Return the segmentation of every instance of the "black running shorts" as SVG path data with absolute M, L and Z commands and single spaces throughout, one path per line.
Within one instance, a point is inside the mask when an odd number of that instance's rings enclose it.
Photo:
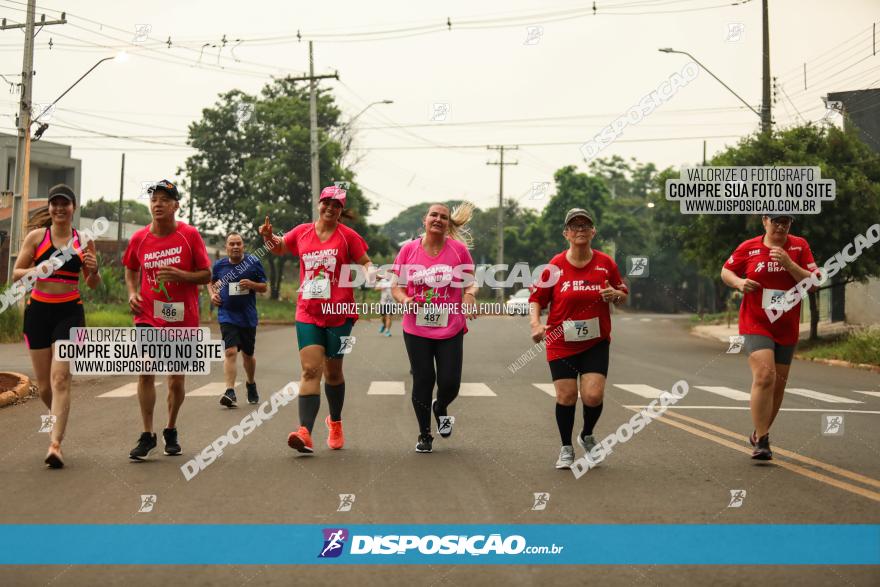
M 609 362 L 610 341 L 606 338 L 594 346 L 575 355 L 549 361 L 549 365 L 553 382 L 560 379 L 578 379 L 579 375 L 586 373 L 598 373 L 607 377 Z
M 85 316 L 81 299 L 59 303 L 47 303 L 31 299 L 26 306 L 23 323 L 23 331 L 28 349 L 35 350 L 49 348 L 58 340 L 69 340 L 71 327 L 85 327 Z
M 255 347 L 256 328 L 244 327 L 229 323 L 220 323 L 220 327 L 226 350 L 232 347 L 237 347 L 239 351 L 244 352 L 246 355 L 253 356 Z

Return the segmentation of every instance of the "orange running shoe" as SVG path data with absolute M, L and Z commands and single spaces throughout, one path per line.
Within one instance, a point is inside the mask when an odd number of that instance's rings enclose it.
M 327 442 L 329 448 L 336 450 L 344 448 L 344 438 L 342 426 L 342 421 L 332 421 L 329 415 L 325 418 L 325 423 L 329 431 Z
M 288 445 L 295 450 L 302 453 L 313 454 L 313 443 L 308 429 L 305 426 L 301 426 L 296 432 L 291 432 L 288 437 Z

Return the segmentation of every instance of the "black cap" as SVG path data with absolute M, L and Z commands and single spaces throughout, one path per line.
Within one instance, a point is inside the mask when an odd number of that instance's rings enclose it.
M 777 213 L 773 214 L 766 214 L 767 217 L 772 220 L 778 218 L 785 217 L 790 218 L 793 223 L 795 219 L 795 218 L 792 214 L 780 213 Z
M 48 195 L 48 200 L 50 201 L 56 197 L 64 197 L 72 203 L 76 204 L 76 197 L 72 188 L 65 184 L 58 184 L 49 189 Z
M 565 217 L 564 226 L 567 226 L 569 222 L 573 219 L 577 217 L 583 217 L 590 221 L 590 225 L 594 224 L 592 217 L 585 209 L 579 208 L 571 208 L 567 213 Z
M 171 182 L 165 179 L 157 182 L 148 188 L 147 193 L 151 195 L 157 191 L 162 191 L 175 200 L 179 201 L 180 197 L 177 187 Z

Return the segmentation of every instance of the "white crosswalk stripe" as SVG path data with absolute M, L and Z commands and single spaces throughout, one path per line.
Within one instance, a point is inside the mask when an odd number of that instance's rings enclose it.
M 541 383 L 534 383 L 533 386 L 547 394 L 555 398 L 556 396 L 555 388 L 553 384 Z
M 226 387 L 225 382 L 211 382 L 187 393 L 187 397 L 219 397 L 225 393 Z M 240 382 L 236 382 L 235 385 L 237 388 L 240 384 Z
M 706 391 L 718 395 L 739 401 L 750 401 L 750 394 L 732 388 L 721 386 L 694 386 L 698 389 Z
M 819 392 L 808 389 L 798 388 L 786 388 L 786 393 L 797 395 L 830 403 L 859 404 L 864 403 L 860 401 Z
M 367 394 L 370 395 L 406 395 L 405 385 L 403 381 L 371 381 Z
M 862 391 L 854 390 L 856 394 L 857 393 L 866 395 L 880 398 L 880 392 L 870 391 Z
M 114 398 L 135 396 L 137 393 L 137 382 L 135 381 L 123 385 L 103 394 L 99 395 L 100 398 Z M 156 387 L 158 388 L 163 382 L 156 381 Z
M 655 399 L 660 397 L 660 395 L 664 390 L 647 385 L 641 384 L 613 384 L 614 387 L 627 391 L 648 399 Z
M 459 392 L 459 396 L 480 397 L 493 397 L 497 395 L 484 383 L 461 383 Z

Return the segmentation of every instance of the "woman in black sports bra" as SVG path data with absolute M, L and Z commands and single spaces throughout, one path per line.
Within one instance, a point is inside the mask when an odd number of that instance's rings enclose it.
M 93 241 L 84 246 L 80 243 L 79 234 L 71 225 L 77 200 L 73 191 L 68 185 L 60 184 L 50 188 L 48 207 L 52 226 L 31 231 L 26 237 L 14 269 L 13 280 L 23 280 L 26 286 L 33 285 L 24 315 L 24 338 L 29 349 L 40 396 L 49 409 L 54 420 L 50 434 L 50 445 L 45 461 L 50 468 L 62 468 L 63 462 L 60 445 L 63 438 L 69 413 L 71 376 L 68 361 L 53 361 L 53 344 L 58 340 L 68 340 L 70 327 L 85 327 L 84 311 L 78 288 L 79 275 L 81 271 L 89 288 L 95 288 L 100 282 Z

